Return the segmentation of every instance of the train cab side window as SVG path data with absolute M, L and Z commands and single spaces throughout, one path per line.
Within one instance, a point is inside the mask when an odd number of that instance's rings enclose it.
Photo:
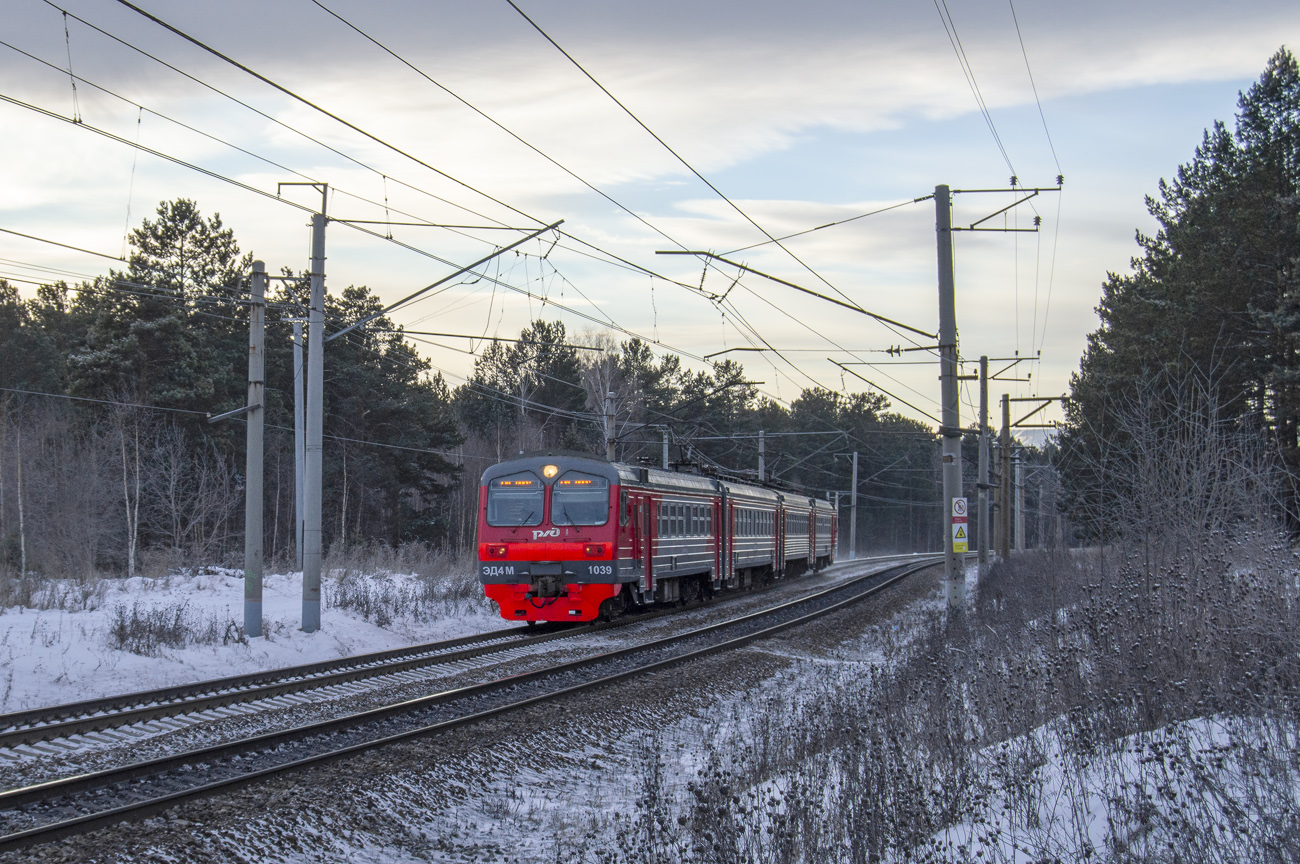
M 627 526 L 629 522 L 631 513 L 631 508 L 628 491 L 624 490 L 620 492 L 619 507 L 619 522 L 620 526 Z

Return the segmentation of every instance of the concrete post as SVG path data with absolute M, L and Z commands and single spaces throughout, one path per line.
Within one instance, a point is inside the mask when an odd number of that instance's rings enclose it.
M 261 637 L 262 631 L 263 536 L 264 421 L 265 291 L 266 281 L 265 264 L 261 261 L 254 261 L 252 268 L 248 367 L 246 445 L 244 600 L 244 632 L 247 637 Z
M 954 552 L 952 531 L 953 499 L 962 496 L 961 435 L 959 408 L 957 332 L 956 328 L 950 190 L 947 185 L 938 185 L 935 189 L 939 300 L 939 346 L 941 369 L 941 418 L 943 491 L 942 524 L 945 551 L 944 588 L 948 607 L 953 610 L 965 609 L 965 565 L 963 556 Z
M 1010 409 L 1009 394 L 1002 394 L 1002 427 L 1000 445 L 999 512 L 999 545 L 998 554 L 1002 560 L 1008 560 L 1011 547 L 1012 513 L 1011 490 L 1011 452 Z
M 311 288 L 308 327 L 308 347 L 307 392 L 305 420 L 306 435 L 305 452 L 305 508 L 302 613 L 302 628 L 304 632 L 314 632 L 320 628 L 322 545 L 323 404 L 323 329 L 325 241 L 326 216 L 319 213 L 312 216 L 312 254 L 310 280 Z
M 990 533 L 989 528 L 989 442 L 988 407 L 988 356 L 980 356 L 980 397 L 978 473 L 978 556 L 980 577 L 984 576 L 987 569 Z
M 855 559 L 857 552 L 856 528 L 858 509 L 858 451 L 853 452 L 852 474 L 850 528 L 849 543 L 849 559 Z
M 613 463 L 615 457 L 615 434 L 614 423 L 615 419 L 614 408 L 616 393 L 612 391 L 607 391 L 604 402 L 604 413 L 606 448 L 606 460 Z
M 1024 491 L 1023 473 L 1024 469 L 1024 453 L 1022 447 L 1020 455 L 1016 460 L 1014 477 L 1015 489 L 1014 497 L 1015 503 L 1015 526 L 1014 530 L 1015 546 L 1016 551 L 1022 551 L 1026 548 L 1025 544 Z
M 764 482 L 766 478 L 765 467 L 765 449 L 764 430 L 759 430 L 758 435 L 758 479 L 760 483 Z
M 303 334 L 302 321 L 293 321 L 293 369 L 294 379 L 293 386 L 295 489 L 295 549 L 296 567 L 301 572 L 303 567 L 305 512 L 305 460 Z

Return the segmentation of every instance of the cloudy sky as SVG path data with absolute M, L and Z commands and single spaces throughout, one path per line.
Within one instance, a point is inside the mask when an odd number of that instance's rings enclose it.
M 915 418 L 937 413 L 937 367 L 878 353 L 908 339 L 865 317 L 722 264 L 706 272 L 698 258 L 655 255 L 661 249 L 711 250 L 802 285 L 927 331 L 937 329 L 934 204 L 911 202 L 944 183 L 956 189 L 1006 188 L 1013 172 L 1023 186 L 1062 186 L 983 224 L 1025 229 L 1041 216 L 1041 232 L 961 234 L 956 237 L 957 306 L 963 359 L 1042 354 L 1030 380 L 990 388 L 1022 395 L 1063 393 L 1079 360 L 1105 274 L 1128 269 L 1135 229 L 1151 229 L 1142 198 L 1190 157 L 1205 127 L 1233 116 L 1236 100 L 1281 45 L 1300 45 L 1300 5 L 1293 2 L 1045 2 L 977 0 L 866 2 L 515 0 L 529 16 L 663 141 L 658 142 L 504 0 L 458 3 L 405 0 L 135 1 L 142 9 L 375 137 L 367 137 L 233 66 L 114 0 L 2 0 L 0 96 L 0 124 L 0 227 L 112 255 L 122 254 L 125 234 L 165 199 L 188 196 L 221 218 L 272 271 L 307 266 L 307 213 L 274 199 L 277 182 L 309 179 L 330 184 L 329 215 L 341 219 L 469 225 L 467 229 L 366 225 L 377 237 L 335 222 L 328 233 L 328 286 L 366 284 L 393 301 L 522 236 L 519 232 L 563 219 L 568 238 L 547 234 L 498 259 L 470 284 L 457 284 L 394 315 L 411 330 L 513 336 L 533 318 L 558 319 L 578 335 L 606 321 L 682 354 L 693 369 L 715 352 L 772 345 L 783 353 L 733 351 L 765 393 L 786 403 L 812 384 L 856 392 L 870 385 L 830 362 L 834 358 L 894 395 L 894 407 Z M 29 280 L 104 273 L 110 260 L 0 233 L 0 276 Z M 420 347 L 454 387 L 473 365 L 467 339 L 440 339 Z M 967 225 L 1017 200 L 1004 192 L 955 196 L 954 221 Z M 778 248 L 747 217 L 776 238 L 900 204 L 897 208 L 795 237 Z M 101 132 L 189 163 L 217 177 L 148 154 Z M 320 196 L 294 188 L 285 197 L 312 208 Z M 691 172 L 684 159 L 745 215 Z

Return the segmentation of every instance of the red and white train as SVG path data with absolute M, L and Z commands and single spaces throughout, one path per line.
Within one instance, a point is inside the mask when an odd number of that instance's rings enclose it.
M 581 454 L 556 452 L 524 456 L 495 465 L 483 473 L 479 509 L 479 579 L 505 619 L 525 621 L 585 621 L 613 617 L 629 607 L 685 602 L 826 566 L 833 561 L 838 529 L 836 513 L 828 502 L 758 485 L 698 474 L 610 462 Z

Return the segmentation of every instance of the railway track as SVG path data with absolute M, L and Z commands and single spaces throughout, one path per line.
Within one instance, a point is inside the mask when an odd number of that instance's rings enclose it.
M 491 654 L 509 654 L 541 644 L 650 620 L 674 613 L 676 609 L 638 614 L 611 622 L 578 626 L 513 628 L 402 648 L 164 688 L 4 714 L 0 714 L 0 759 L 64 755 L 84 749 L 128 743 L 148 735 L 164 734 L 197 724 L 358 694 L 358 682 L 368 682 L 367 690 L 421 680 L 420 671 L 429 667 L 456 664 Z
M 289 771 L 338 760 L 399 741 L 443 731 L 743 645 L 820 617 L 878 592 L 917 571 L 934 565 L 935 558 L 889 567 L 770 608 L 640 644 L 493 681 L 484 682 L 288 729 L 114 768 L 0 792 L 0 852 L 12 851 L 162 812 L 181 803 L 222 793 Z M 459 647 L 436 642 L 445 656 Z M 561 634 L 547 634 L 524 638 L 553 639 Z
M 83 736 L 96 743 L 123 743 L 139 735 L 109 731 L 161 721 L 161 731 L 246 713 L 255 708 L 231 708 L 279 699 L 272 707 L 287 707 L 297 700 L 284 698 L 308 691 L 322 691 L 328 697 L 356 682 L 377 679 L 396 679 L 392 683 L 404 683 L 401 677 L 425 667 L 456 662 L 595 632 L 623 622 L 614 622 L 564 628 L 514 628 L 392 650 L 236 676 L 167 688 L 0 715 L 0 749 L 27 755 L 50 755 L 77 750 Z

